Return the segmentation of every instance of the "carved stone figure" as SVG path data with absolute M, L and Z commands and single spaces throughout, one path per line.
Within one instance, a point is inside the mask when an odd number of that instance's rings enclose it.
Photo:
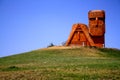
M 71 31 L 70 36 L 69 36 L 67 41 L 65 45 L 68 46 L 89 46 L 100 47 L 104 47 L 105 45 L 104 46 L 105 42 L 104 40 L 105 28 L 105 12 L 102 10 L 92 10 L 88 12 L 89 23 L 89 27 L 86 26 L 88 25 L 82 24 L 74 24 Z
M 88 12 L 89 24 L 89 33 L 93 36 L 103 36 L 105 32 L 105 12 L 102 10 L 92 10 Z
M 66 46 L 94 46 L 94 43 L 90 36 L 88 32 L 88 27 L 84 24 L 74 24 L 71 31 L 70 35 L 66 43 Z
M 89 31 L 90 35 L 94 42 L 96 47 L 104 47 L 105 45 L 104 37 L 105 31 L 105 12 L 102 10 L 92 10 L 88 12 L 89 24 Z

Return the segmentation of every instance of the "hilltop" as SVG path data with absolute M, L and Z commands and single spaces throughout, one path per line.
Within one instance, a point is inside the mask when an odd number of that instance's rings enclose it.
M 120 50 L 107 48 L 96 48 L 78 47 L 49 47 L 51 48 L 46 48 L 32 51 L 15 55 L 10 56 L 6 57 L 0 58 L 0 79 L 3 80 L 44 80 L 83 80 L 87 80 L 92 79 L 92 80 L 96 79 L 100 80 L 107 79 L 120 79 Z

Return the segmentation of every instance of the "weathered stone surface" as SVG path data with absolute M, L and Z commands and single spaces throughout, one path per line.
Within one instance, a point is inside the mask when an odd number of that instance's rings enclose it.
M 93 36 L 103 36 L 105 32 L 105 12 L 102 10 L 92 10 L 88 12 L 89 24 L 89 33 Z
M 81 24 L 74 24 L 71 31 L 67 41 L 65 45 L 68 46 L 91 46 L 100 47 L 104 47 L 105 45 L 104 46 L 105 42 L 104 40 L 105 28 L 105 12 L 102 10 L 92 10 L 88 12 L 89 23 L 89 27 L 86 26 L 88 25 L 83 24 L 79 23 Z
M 104 47 L 105 45 L 104 37 L 105 31 L 105 11 L 101 10 L 92 10 L 88 12 L 89 24 L 89 32 L 91 36 L 91 38 L 92 38 L 94 42 L 96 47 Z
M 66 46 L 94 46 L 94 43 L 88 32 L 88 27 L 84 24 L 74 24 L 71 31 L 70 35 L 66 43 Z

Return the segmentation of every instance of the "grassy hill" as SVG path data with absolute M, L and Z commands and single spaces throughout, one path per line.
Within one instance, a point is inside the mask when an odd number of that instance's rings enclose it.
M 82 48 L 56 48 L 42 49 L 24 53 L 16 55 L 0 58 L 0 80 L 92 80 L 112 80 L 112 79 L 116 80 L 120 80 L 120 50 L 114 49 L 109 49 L 103 48 L 105 49 L 97 48 L 86 48 L 80 47 Z

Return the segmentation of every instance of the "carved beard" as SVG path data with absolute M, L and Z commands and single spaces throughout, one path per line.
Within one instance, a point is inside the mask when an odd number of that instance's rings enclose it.
M 90 29 L 89 27 L 89 33 L 93 36 L 103 36 L 105 32 L 105 25 L 103 21 L 90 21 L 89 24 Z

